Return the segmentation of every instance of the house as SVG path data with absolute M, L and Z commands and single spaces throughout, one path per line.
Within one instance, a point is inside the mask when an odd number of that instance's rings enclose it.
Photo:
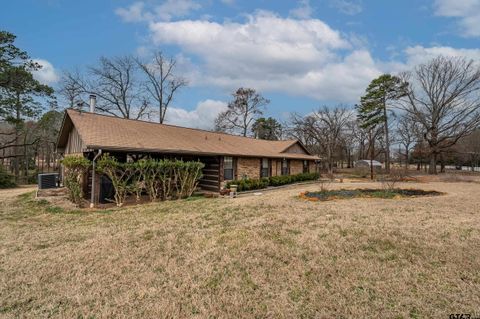
M 316 161 L 320 159 L 313 155 L 297 140 L 273 141 L 262 140 L 203 130 L 122 118 L 68 109 L 65 114 L 57 145 L 57 150 L 62 156 L 71 155 L 85 156 L 92 161 L 99 152 L 106 153 L 116 157 L 120 161 L 135 161 L 147 156 L 154 158 L 174 158 L 184 160 L 197 160 L 204 163 L 203 176 L 199 183 L 201 189 L 218 192 L 226 181 L 235 179 L 248 178 L 254 179 L 271 176 L 296 174 L 316 171 Z M 86 178 L 84 191 L 86 195 L 91 194 L 91 173 Z M 108 183 L 105 177 L 99 181 L 100 185 L 94 187 L 95 191 L 107 188 L 100 183 Z M 96 198 L 101 200 L 103 194 L 95 194 Z

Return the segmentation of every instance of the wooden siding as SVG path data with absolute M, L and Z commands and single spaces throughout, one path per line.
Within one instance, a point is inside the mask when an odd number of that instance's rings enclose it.
M 286 148 L 285 153 L 303 154 L 307 154 L 307 153 L 301 145 L 297 143 L 295 143 L 287 149 Z
M 71 154 L 82 153 L 86 148 L 86 146 L 82 140 L 75 127 L 73 127 L 69 134 L 67 144 L 65 150 L 65 154 Z

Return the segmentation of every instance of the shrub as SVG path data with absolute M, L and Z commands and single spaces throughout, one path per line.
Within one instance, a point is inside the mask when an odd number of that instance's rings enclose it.
M 293 175 L 273 176 L 268 178 L 254 179 L 248 179 L 236 180 L 230 181 L 225 184 L 228 189 L 232 185 L 236 185 L 239 187 L 237 188 L 238 192 L 265 188 L 269 186 L 279 186 L 293 183 L 303 181 L 314 180 L 319 178 L 319 173 L 300 173 L 302 174 Z
M 402 181 L 406 178 L 406 174 L 405 170 L 399 169 L 393 169 L 392 167 L 389 174 L 380 175 L 379 180 L 381 182 L 383 190 L 386 192 L 390 192 L 396 189 L 396 187 L 397 183 Z
M 143 183 L 145 190 L 149 197 L 152 202 L 156 200 L 159 196 L 160 189 L 159 186 L 159 176 L 160 172 L 158 168 L 159 163 L 155 160 L 147 159 L 143 159 L 131 165 L 133 165 L 136 168 L 138 176 L 140 177 L 139 183 Z
M 160 160 L 150 159 L 145 159 L 132 163 L 119 163 L 116 159 L 105 154 L 98 162 L 98 168 L 111 179 L 115 192 L 115 201 L 118 206 L 122 206 L 128 194 L 134 194 L 138 199 L 144 189 L 152 202 L 160 198 L 163 200 L 175 198 L 183 198 L 191 196 L 196 188 L 199 180 L 202 174 L 203 163 L 193 161 L 187 162 L 175 160 L 164 159 Z
M 64 184 L 68 191 L 70 200 L 80 207 L 83 196 L 83 192 L 82 188 L 81 181 L 83 175 L 87 170 L 91 163 L 88 159 L 80 156 L 67 156 L 60 162 L 64 165 L 65 169 Z
M 106 153 L 98 161 L 97 166 L 99 170 L 109 177 L 115 190 L 114 198 L 115 202 L 118 207 L 122 206 L 127 196 L 131 189 L 130 182 L 135 173 L 135 167 L 130 163 L 121 163 L 115 158 Z
M 4 166 L 0 166 L 0 189 L 7 188 L 11 188 L 16 186 L 15 182 L 13 180 L 13 176 L 8 173 L 3 167 Z
M 173 167 L 174 174 L 176 181 L 176 197 L 181 198 L 190 197 L 193 193 L 197 187 L 198 181 L 202 176 L 202 171 L 204 164 L 200 162 L 192 162 L 194 161 L 187 162 L 179 161 L 175 161 Z

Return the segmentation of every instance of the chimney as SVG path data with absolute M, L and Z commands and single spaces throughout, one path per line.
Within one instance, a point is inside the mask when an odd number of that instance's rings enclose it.
M 96 95 L 92 94 L 90 96 L 90 111 L 91 113 L 95 113 L 96 103 Z

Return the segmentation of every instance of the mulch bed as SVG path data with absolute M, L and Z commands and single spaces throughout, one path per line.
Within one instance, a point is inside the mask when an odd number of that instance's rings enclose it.
M 324 201 L 336 199 L 365 198 L 380 198 L 389 199 L 410 197 L 433 196 L 438 196 L 444 194 L 436 191 L 429 191 L 418 189 L 395 189 L 391 190 L 375 189 L 358 189 L 350 190 L 342 189 L 340 190 L 332 190 L 313 192 L 304 192 L 300 194 L 300 198 L 311 201 Z

